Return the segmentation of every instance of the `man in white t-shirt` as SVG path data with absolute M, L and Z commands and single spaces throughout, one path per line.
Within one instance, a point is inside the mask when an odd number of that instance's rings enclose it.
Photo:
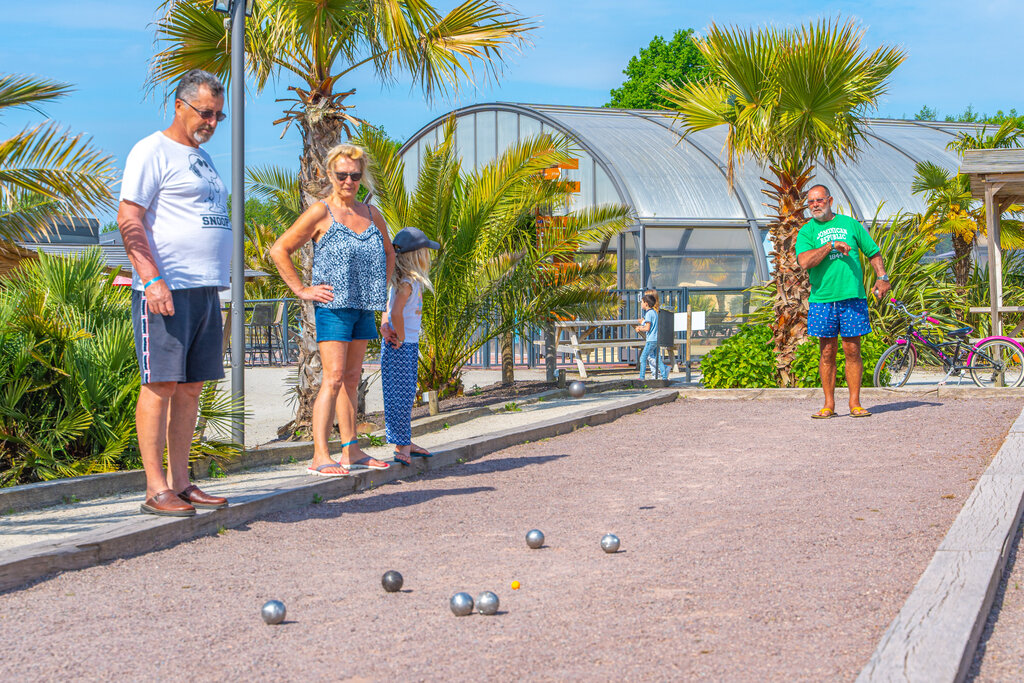
M 187 517 L 196 513 L 196 508 L 220 508 L 228 505 L 226 499 L 204 493 L 189 481 L 188 457 L 197 419 L 199 396 L 206 381 L 223 379 L 222 326 L 218 291 L 228 287 L 232 239 L 226 203 L 227 191 L 208 154 L 199 147 L 210 139 L 224 116 L 224 88 L 218 79 L 207 71 L 193 70 L 184 75 L 175 92 L 174 118 L 169 128 L 154 133 L 138 142 L 128 155 L 121 187 L 118 223 L 133 270 L 132 317 L 142 384 L 136 412 L 139 446 L 148 484 L 142 513 Z M 169 468 L 163 469 L 163 450 L 167 447 Z

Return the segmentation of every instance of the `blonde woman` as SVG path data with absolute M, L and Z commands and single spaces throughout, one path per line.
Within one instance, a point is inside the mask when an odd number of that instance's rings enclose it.
M 419 351 L 418 344 L 421 326 L 423 288 L 433 289 L 429 278 L 430 258 L 429 249 L 439 249 L 439 244 L 431 240 L 419 229 L 408 226 L 396 234 L 393 243 L 396 256 L 396 264 L 390 283 L 390 292 L 382 332 L 386 338 L 381 348 L 381 367 L 386 439 L 395 446 L 394 457 L 397 461 L 410 466 L 412 456 L 431 457 L 429 452 L 413 444 L 411 436 L 411 411 L 416 393 Z
M 270 252 L 283 280 L 300 300 L 313 302 L 316 308 L 316 331 L 323 372 L 321 387 L 313 409 L 314 456 L 307 472 L 321 476 L 345 476 L 354 466 L 387 470 L 389 463 L 367 456 L 359 447 L 355 430 L 356 400 L 362 365 L 368 341 L 378 337 L 373 311 L 383 311 L 386 304 L 387 286 L 394 268 L 394 252 L 385 222 L 375 207 L 357 201 L 356 196 L 362 181 L 369 183 L 365 150 L 354 145 L 342 144 L 329 150 L 324 167 L 332 186 L 332 194 L 308 208 L 274 244 Z M 290 256 L 311 239 L 314 246 L 311 285 L 302 284 Z M 328 450 L 328 438 L 335 418 L 343 443 L 338 462 L 332 459 Z

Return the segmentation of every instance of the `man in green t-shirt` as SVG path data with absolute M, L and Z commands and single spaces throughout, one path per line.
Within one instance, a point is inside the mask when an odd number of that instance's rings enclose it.
M 811 417 L 819 419 L 835 417 L 835 397 L 837 337 L 842 336 L 851 417 L 868 417 L 870 412 L 861 407 L 859 398 L 863 365 L 860 350 L 860 337 L 871 332 L 859 253 L 863 252 L 877 275 L 873 292 L 879 299 L 889 291 L 890 285 L 879 248 L 865 228 L 853 218 L 832 213 L 832 198 L 827 187 L 819 184 L 808 190 L 807 203 L 813 217 L 800 229 L 796 244 L 796 252 L 799 265 L 808 270 L 811 286 L 808 315 L 808 335 L 819 337 L 820 349 L 819 366 L 825 398 L 825 406 Z

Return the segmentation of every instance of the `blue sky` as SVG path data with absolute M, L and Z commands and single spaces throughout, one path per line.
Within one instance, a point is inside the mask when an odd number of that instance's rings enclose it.
M 970 103 L 978 112 L 1014 108 L 1024 112 L 1024 94 L 1006 85 L 1005 71 L 1018 61 L 1019 27 L 1024 24 L 1024 4 L 1017 0 L 884 0 L 836 2 L 734 0 L 726 5 L 678 0 L 506 0 L 509 5 L 540 22 L 531 47 L 511 56 L 500 82 L 467 86 L 457 99 L 428 102 L 405 82 L 383 89 L 366 69 L 344 85 L 357 88 L 355 114 L 385 128 L 392 136 L 403 140 L 433 119 L 454 108 L 479 102 L 502 101 L 600 106 L 608 100 L 609 90 L 621 84 L 626 63 L 657 34 L 668 37 L 678 28 L 693 28 L 699 33 L 712 22 L 745 26 L 801 24 L 824 16 L 854 17 L 867 29 L 865 45 L 896 44 L 908 51 L 908 61 L 895 73 L 889 93 L 880 104 L 878 116 L 910 117 L 926 103 L 944 114 L 962 111 Z M 6 73 L 34 74 L 72 83 L 77 88 L 71 96 L 45 107 L 46 115 L 93 137 L 95 145 L 116 158 L 119 166 L 136 140 L 168 124 L 161 96 L 145 92 L 148 61 L 154 51 L 152 27 L 157 1 L 55 0 L 37 4 L 0 0 L 0 63 Z M 247 165 L 277 164 L 297 167 L 301 139 L 293 128 L 280 140 L 281 127 L 271 125 L 283 107 L 273 99 L 287 96 L 287 79 L 247 98 L 246 159 Z M 228 120 L 207 147 L 227 182 L 230 162 L 230 128 Z M 10 112 L 0 119 L 0 139 L 41 118 L 33 112 Z M 436 0 L 439 9 L 448 10 L 458 2 Z

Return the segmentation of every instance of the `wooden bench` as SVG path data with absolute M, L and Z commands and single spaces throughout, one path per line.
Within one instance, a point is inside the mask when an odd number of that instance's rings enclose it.
M 587 373 L 580 352 L 612 348 L 643 348 L 647 342 L 641 338 L 629 338 L 625 337 L 580 341 L 581 331 L 586 328 L 595 327 L 633 327 L 642 323 L 639 319 L 627 319 L 623 320 L 588 320 L 560 321 L 555 323 L 555 335 L 556 353 L 571 353 L 576 364 L 581 378 L 587 378 Z M 673 346 L 673 371 L 678 371 L 678 346 L 686 344 L 687 363 L 689 363 L 689 342 L 690 330 L 687 330 L 687 313 L 675 313 L 674 325 L 676 334 L 686 332 L 686 339 L 676 339 L 677 343 Z M 693 331 L 705 330 L 705 316 L 703 312 L 691 312 Z M 568 339 L 564 341 L 560 340 L 562 331 L 566 332 Z M 543 347 L 543 340 L 537 343 Z

